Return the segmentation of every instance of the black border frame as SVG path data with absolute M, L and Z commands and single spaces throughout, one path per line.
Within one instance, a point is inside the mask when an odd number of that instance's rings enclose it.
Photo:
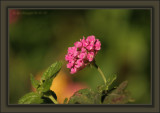
M 6 83 L 8 89 L 6 93 L 8 94 L 7 103 L 8 101 L 8 106 L 28 106 L 32 107 L 33 106 L 42 107 L 46 106 L 55 107 L 53 106 L 62 107 L 60 106 L 66 107 L 71 106 L 73 107 L 78 106 L 82 107 L 80 106 L 87 107 L 87 106 L 94 107 L 99 106 L 104 107 L 108 106 L 113 107 L 118 107 L 122 106 L 127 107 L 127 106 L 134 107 L 153 107 L 154 105 L 153 106 L 154 101 L 153 97 L 154 93 L 152 92 L 154 92 L 153 81 L 154 83 L 153 79 L 150 80 L 152 80 L 151 83 L 151 105 L 149 104 L 124 104 L 126 105 L 122 104 L 121 105 L 115 104 L 116 105 L 103 104 L 86 104 L 88 105 L 82 104 L 84 105 L 76 104 L 53 104 L 55 105 L 47 104 L 29 104 L 31 105 L 25 104 L 27 105 L 23 104 L 9 104 L 9 93 L 8 93 L 9 91 L 9 87 L 8 83 L 9 84 L 8 80 L 9 76 L 9 72 L 7 68 L 7 80 Z M 8 10 L 11 9 L 25 9 L 29 10 L 29 9 L 33 10 L 31 9 L 35 9 L 39 10 L 38 9 L 42 10 L 42 8 L 44 8 L 44 10 L 49 9 L 49 10 L 52 9 L 50 10 L 59 9 L 74 9 L 72 10 L 77 9 L 85 9 L 85 8 L 90 9 L 95 9 L 95 8 L 99 9 L 103 8 L 101 9 L 110 9 L 109 7 L 105 8 L 107 7 L 100 7 L 102 8 L 96 7 L 83 7 L 83 8 L 79 7 L 54 7 L 54 8 L 52 7 L 23 7 L 24 6 L 20 7 L 16 7 L 8 6 L 6 9 L 6 13 L 8 14 Z M 151 7 L 143 7 L 145 8 L 139 7 L 141 8 L 136 8 L 137 10 L 150 9 L 151 13 L 150 11 L 151 17 L 150 16 L 151 20 L 151 46 L 150 50 L 151 48 L 151 55 L 153 51 L 154 50 L 152 44 L 153 46 L 153 38 L 154 40 L 152 32 L 154 27 L 153 26 L 153 9 L 155 8 Z M 7 46 L 8 44 L 7 48 L 8 52 L 7 51 L 7 56 L 9 57 L 9 33 L 8 35 L 9 28 L 8 30 L 9 26 L 8 23 L 10 22 L 8 22 L 6 23 L 8 27 L 7 28 L 6 37 L 7 35 L 7 43 L 8 41 Z M 154 60 L 153 57 L 151 56 L 152 59 L 149 60 L 151 60 L 150 64 L 151 63 L 152 67 L 151 65 L 151 77 L 152 79 L 153 77 L 153 72 L 152 70 L 153 62 L 152 62 Z M 123 7 L 116 8 L 112 7 L 110 8 L 117 9 L 134 9 L 130 7 L 122 8 Z M 7 63 L 7 67 L 8 69 L 9 62 L 9 58 L 8 58 Z M 7 20 L 9 21 L 8 15 L 7 16 Z

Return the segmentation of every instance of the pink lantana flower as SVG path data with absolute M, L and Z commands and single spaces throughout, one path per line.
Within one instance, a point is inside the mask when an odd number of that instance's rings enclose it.
M 101 43 L 98 38 L 97 40 L 94 35 L 90 35 L 92 36 L 88 36 L 86 40 L 84 36 L 83 35 L 83 39 L 80 39 L 80 41 L 75 42 L 73 47 L 69 47 L 68 50 L 68 52 L 66 56 L 65 55 L 65 60 L 68 62 L 67 67 L 68 68 L 70 69 L 70 73 L 73 74 L 87 66 L 87 65 L 93 61 L 97 53 L 101 48 Z

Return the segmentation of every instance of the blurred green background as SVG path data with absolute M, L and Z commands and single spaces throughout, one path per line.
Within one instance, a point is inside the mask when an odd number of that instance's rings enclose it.
M 73 10 L 25 10 L 13 9 L 9 11 L 9 71 L 9 104 L 17 104 L 19 98 L 25 94 L 31 91 L 30 78 L 30 74 L 36 75 L 37 73 L 41 72 L 47 68 L 51 64 L 58 60 L 64 60 L 68 47 L 73 46 L 74 42 L 77 41 L 84 36 L 94 35 L 99 38 L 102 44 L 101 49 L 96 57 L 96 62 L 101 68 L 107 78 L 115 73 L 119 76 L 113 85 L 119 85 L 123 80 L 128 80 L 129 82 L 127 89 L 130 91 L 132 96 L 135 100 L 134 104 L 151 104 L 151 90 L 150 88 L 151 84 L 150 63 L 151 37 L 150 39 L 151 32 L 150 27 L 151 20 L 150 18 L 151 14 L 150 10 L 124 9 L 101 9 Z M 73 81 L 83 82 L 87 83 L 90 87 L 95 88 L 99 85 L 104 83 L 96 69 L 86 68 L 73 75 Z M 70 76 L 69 71 L 64 64 L 63 70 Z

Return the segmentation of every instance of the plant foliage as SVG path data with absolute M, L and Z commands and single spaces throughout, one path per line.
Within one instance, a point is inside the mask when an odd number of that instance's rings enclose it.
M 41 80 L 39 81 L 34 79 L 33 75 L 30 76 L 31 83 L 34 88 L 36 88 L 36 92 L 32 92 L 28 93 L 19 99 L 18 103 L 21 104 L 40 104 L 49 102 L 50 97 L 52 96 L 54 100 L 58 99 L 56 98 L 56 94 L 52 91 L 50 89 L 51 85 L 53 80 L 61 69 L 62 65 L 62 63 L 63 62 L 59 61 L 53 64 L 46 70 L 42 76 Z
M 76 92 L 69 98 L 65 98 L 63 105 L 64 104 L 124 104 L 133 101 L 133 99 L 131 98 L 129 93 L 126 89 L 128 82 L 126 81 L 122 82 L 117 88 L 111 88 L 112 83 L 114 82 L 117 77 L 115 76 L 117 75 L 113 75 L 108 78 L 105 85 L 98 86 L 96 90 L 94 90 L 90 88 L 82 89 Z M 57 76 L 58 72 L 60 71 L 62 66 L 62 62 L 60 61 L 51 65 L 43 74 L 40 80 L 41 81 L 35 80 L 33 75 L 30 76 L 31 83 L 34 88 L 36 88 L 36 92 L 32 92 L 28 93 L 19 99 L 18 103 L 21 104 L 58 104 L 56 94 L 52 91 L 50 89 L 53 79 Z

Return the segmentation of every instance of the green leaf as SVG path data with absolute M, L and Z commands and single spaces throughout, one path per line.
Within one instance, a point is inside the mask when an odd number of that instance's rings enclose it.
M 41 99 L 42 95 L 37 93 L 31 92 L 29 93 L 28 93 L 22 97 L 20 98 L 18 103 L 21 104 L 39 104 L 43 102 L 43 99 Z
M 127 85 L 127 83 L 129 82 L 125 81 L 121 83 L 118 87 L 105 97 L 103 104 L 123 104 L 128 103 L 131 99 L 129 92 L 128 93 L 125 89 Z
M 117 77 L 115 73 L 114 75 L 113 75 L 109 78 L 108 78 L 106 82 L 106 86 L 105 90 L 108 90 L 110 85 L 115 81 Z
M 41 80 L 43 81 L 44 80 L 49 79 L 53 77 L 57 77 L 56 76 L 60 70 L 62 66 L 62 61 L 59 61 L 53 64 L 46 70 L 42 76 Z
M 69 104 L 100 104 L 101 102 L 101 94 L 92 90 L 87 88 L 88 89 L 82 89 L 76 92 L 70 99 L 68 103 Z
M 111 78 L 108 78 L 105 85 L 98 86 L 98 89 L 99 93 L 104 91 L 105 90 L 109 90 L 111 84 L 116 80 L 117 76 L 115 74 L 111 76 L 109 77 Z
M 40 82 L 34 79 L 33 75 L 31 75 L 30 80 L 31 78 L 31 82 L 33 86 L 33 87 L 37 88 L 38 92 L 39 93 L 36 93 L 32 92 L 25 95 L 20 99 L 18 103 L 20 104 L 24 104 L 39 103 L 44 103 L 45 99 L 44 99 L 46 97 L 43 97 L 43 99 L 42 98 L 42 94 L 47 93 L 45 92 L 50 91 L 50 87 L 51 87 L 53 79 L 54 79 L 60 70 L 62 66 L 62 62 L 60 61 L 59 61 L 55 63 L 50 66 L 45 72 L 42 76 L 41 80 L 40 81 Z
M 62 66 L 62 62 L 60 61 L 57 62 L 53 64 L 46 70 L 42 76 L 41 81 L 41 83 L 38 89 L 36 89 L 40 92 L 45 92 L 49 90 L 50 90 L 50 88 L 52 84 L 53 79 L 54 79 L 60 70 Z
M 50 90 L 50 88 L 52 84 L 53 78 L 49 79 L 48 79 L 43 82 L 43 84 L 41 84 L 37 90 L 40 92 L 45 92 L 49 90 Z
M 39 85 L 39 81 L 34 79 L 33 75 L 31 73 L 30 77 L 31 83 L 33 87 L 37 89 Z

